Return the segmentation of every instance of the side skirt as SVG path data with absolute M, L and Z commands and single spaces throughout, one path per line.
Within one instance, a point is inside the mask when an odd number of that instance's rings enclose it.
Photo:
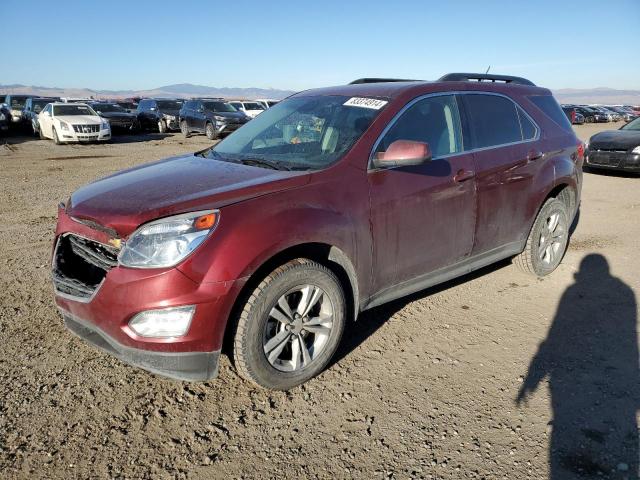
M 523 251 L 525 243 L 520 241 L 511 243 L 466 259 L 451 266 L 444 267 L 438 270 L 421 275 L 415 278 L 387 288 L 370 297 L 369 300 L 362 305 L 361 311 L 369 309 L 445 282 L 464 275 L 504 259 L 518 254 Z

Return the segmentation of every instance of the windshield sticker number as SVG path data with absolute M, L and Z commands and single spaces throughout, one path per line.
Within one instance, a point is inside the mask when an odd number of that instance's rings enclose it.
M 372 98 L 356 97 L 352 97 L 342 105 L 347 106 L 351 106 L 371 109 L 378 110 L 385 106 L 389 102 Z

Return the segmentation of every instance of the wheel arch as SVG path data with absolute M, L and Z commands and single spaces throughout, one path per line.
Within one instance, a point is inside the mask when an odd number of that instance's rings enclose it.
M 355 320 L 359 312 L 360 303 L 358 281 L 356 271 L 349 257 L 339 248 L 331 244 L 319 242 L 308 242 L 291 246 L 276 253 L 261 263 L 259 267 L 253 271 L 237 295 L 232 306 L 223 338 L 223 350 L 228 351 L 232 343 L 239 314 L 250 295 L 258 285 L 267 275 L 278 267 L 296 258 L 306 258 L 319 263 L 330 269 L 338 278 L 343 289 L 347 306 L 348 320 Z

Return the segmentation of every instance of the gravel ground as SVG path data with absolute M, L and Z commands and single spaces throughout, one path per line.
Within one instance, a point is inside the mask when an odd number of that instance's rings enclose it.
M 167 380 L 130 367 L 90 347 L 66 331 L 54 306 L 48 270 L 57 203 L 81 185 L 122 168 L 208 146 L 205 136 L 155 135 L 120 137 L 108 145 L 56 146 L 51 142 L 19 136 L 0 139 L 0 478 L 355 478 L 510 479 L 637 478 L 639 389 L 636 292 L 640 286 L 638 251 L 640 244 L 640 179 L 625 175 L 585 173 L 581 214 L 566 257 L 556 273 L 542 280 L 528 277 L 507 262 L 367 312 L 348 329 L 336 360 L 320 377 L 287 393 L 259 390 L 238 377 L 227 358 L 222 359 L 219 379 L 208 383 L 189 384 Z M 575 128 L 583 140 L 607 125 L 586 125 Z

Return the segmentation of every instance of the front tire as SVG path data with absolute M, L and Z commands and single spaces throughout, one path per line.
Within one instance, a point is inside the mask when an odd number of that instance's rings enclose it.
M 233 360 L 240 376 L 266 389 L 287 390 L 308 381 L 324 369 L 337 349 L 344 329 L 346 310 L 346 301 L 340 282 L 333 272 L 322 265 L 307 259 L 295 259 L 276 269 L 261 282 L 250 295 L 239 316 L 233 340 Z
M 60 141 L 56 130 L 55 127 L 52 127 L 52 134 L 54 142 L 56 145 L 60 145 L 61 143 L 61 141 Z
M 158 129 L 159 133 L 163 134 L 167 132 L 168 128 L 167 127 L 166 121 L 163 119 L 162 119 L 158 121 Z
M 180 128 L 182 133 L 185 138 L 188 138 L 190 135 L 186 120 L 182 120 L 180 123 Z
M 551 198 L 546 201 L 538 214 L 529 235 L 525 248 L 521 254 L 514 258 L 514 263 L 524 272 L 541 277 L 548 275 L 555 270 L 560 263 L 567 249 L 569 237 L 569 216 L 567 204 L 559 198 Z
M 211 122 L 207 122 L 205 128 L 205 133 L 208 139 L 212 140 L 216 140 L 217 136 L 213 125 Z

